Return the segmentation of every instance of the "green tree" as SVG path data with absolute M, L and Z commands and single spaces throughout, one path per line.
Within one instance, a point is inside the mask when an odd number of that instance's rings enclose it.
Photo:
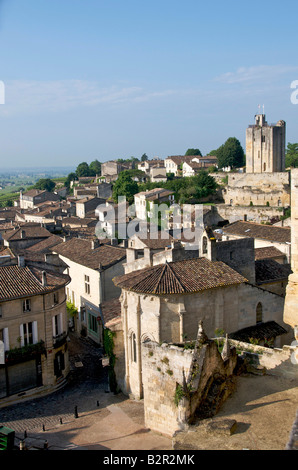
M 245 158 L 244 151 L 238 139 L 234 137 L 230 137 L 224 144 L 217 149 L 216 154 L 218 161 L 218 167 L 221 168 L 227 167 L 236 168 L 243 166 L 245 162 Z
M 90 171 L 88 163 L 84 162 L 83 162 L 79 164 L 76 169 L 76 173 L 77 177 L 81 177 L 90 176 Z
M 89 164 L 89 175 L 87 176 L 92 176 L 101 175 L 101 161 L 100 163 L 97 159 L 93 161 Z
M 132 163 L 132 169 L 137 169 L 137 166 L 139 162 L 139 159 L 136 157 L 134 157 L 132 156 L 129 161 L 133 162 Z
M 212 194 L 216 191 L 217 185 L 215 179 L 209 175 L 207 171 L 203 170 L 196 175 L 191 177 L 178 178 L 164 182 L 154 183 L 145 183 L 139 185 L 138 191 L 143 191 L 150 190 L 155 188 L 160 187 L 167 189 L 175 193 L 175 200 L 181 204 L 189 203 L 193 203 L 197 200 L 203 197 L 206 197 Z
M 148 155 L 147 157 L 146 153 L 144 153 L 141 158 L 142 163 L 143 162 L 148 160 Z
M 298 166 L 298 143 L 288 143 L 286 151 L 285 162 L 286 168 L 291 167 L 297 168 Z
M 216 150 L 212 150 L 206 155 L 209 156 L 217 156 L 217 153 L 218 149 Z
M 51 192 L 52 192 L 55 187 L 55 182 L 48 178 L 42 178 L 41 180 L 40 178 L 34 186 L 34 189 L 45 190 Z
M 124 170 L 127 175 L 131 176 L 132 179 L 136 178 L 140 181 L 146 181 L 149 177 L 144 171 L 137 169 L 130 169 L 128 170 Z
M 66 179 L 65 183 L 65 187 L 68 188 L 70 187 L 70 182 L 73 181 L 78 180 L 78 178 L 76 174 L 77 173 L 72 172 L 70 173 L 69 173 Z
M 127 171 L 122 171 L 119 175 L 113 187 L 113 199 L 116 204 L 118 201 L 119 196 L 125 196 L 129 204 L 133 203 L 134 199 L 134 194 L 135 194 L 139 192 L 139 188 L 137 182 L 133 181 L 133 180 Z
M 202 156 L 201 151 L 198 149 L 191 148 L 186 151 L 185 156 Z

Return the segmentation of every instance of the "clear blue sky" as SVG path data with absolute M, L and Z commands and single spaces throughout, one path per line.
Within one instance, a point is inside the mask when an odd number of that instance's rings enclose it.
M 200 148 L 203 154 L 219 147 L 229 137 L 237 137 L 245 148 L 245 128 L 253 123 L 259 104 L 264 107 L 268 122 L 276 122 L 281 119 L 287 121 L 287 142 L 298 142 L 298 106 L 291 103 L 291 82 L 298 79 L 297 21 L 298 5 L 296 1 L 223 1 L 203 2 L 196 0 L 153 0 L 147 1 L 125 0 L 0 0 L 0 79 L 5 85 L 5 104 L 0 105 L 1 166 L 37 166 L 76 165 L 83 161 L 90 162 L 96 158 L 101 161 L 118 158 L 140 157 L 144 152 L 150 157 L 183 154 L 189 148 Z

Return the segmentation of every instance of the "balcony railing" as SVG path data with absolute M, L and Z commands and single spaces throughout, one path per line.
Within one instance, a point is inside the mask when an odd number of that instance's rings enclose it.
M 60 347 L 66 342 L 67 334 L 68 333 L 64 332 L 60 334 L 53 337 L 53 346 L 54 348 L 58 348 Z
M 39 341 L 41 342 L 34 344 L 30 344 L 19 348 L 15 348 L 8 351 L 6 351 L 5 358 L 5 362 L 8 364 L 24 362 L 36 357 L 41 354 L 46 354 L 46 351 L 45 346 L 43 341 Z

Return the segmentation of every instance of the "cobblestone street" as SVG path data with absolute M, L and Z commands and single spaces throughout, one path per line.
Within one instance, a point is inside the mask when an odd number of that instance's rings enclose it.
M 116 394 L 110 392 L 108 385 L 108 372 L 106 367 L 102 367 L 101 359 L 103 351 L 89 340 L 70 333 L 69 350 L 71 366 L 71 371 L 68 384 L 63 388 L 47 396 L 18 403 L 8 407 L 0 408 L 0 425 L 7 426 L 16 432 L 15 443 L 17 447 L 23 440 L 29 448 L 42 449 L 44 442 L 48 442 L 49 450 L 92 449 L 125 449 L 129 448 L 138 449 L 151 449 L 155 448 L 166 449 L 171 449 L 171 440 L 160 436 L 144 428 L 143 404 L 128 399 L 122 393 Z M 105 445 L 101 445 L 105 436 Z
M 31 431 L 50 427 L 59 423 L 65 423 L 75 419 L 75 406 L 79 412 L 83 412 L 89 411 L 97 406 L 97 398 L 98 394 L 108 390 L 108 386 L 107 371 L 101 365 L 102 350 L 87 339 L 83 338 L 79 338 L 75 335 L 71 334 L 71 339 L 69 343 L 69 351 L 71 367 L 69 382 L 64 388 L 45 397 L 37 398 L 0 409 L 0 424 L 13 428 L 17 432 Z

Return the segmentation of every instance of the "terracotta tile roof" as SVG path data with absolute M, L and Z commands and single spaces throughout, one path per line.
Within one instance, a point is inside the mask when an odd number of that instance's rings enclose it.
M 250 343 L 250 338 L 254 338 L 260 340 L 258 341 L 274 338 L 280 335 L 287 333 L 285 329 L 274 321 L 270 321 L 265 323 L 259 323 L 250 327 L 245 328 L 232 333 L 228 335 L 228 337 L 235 340 Z
M 24 267 L 20 267 L 16 265 L 11 266 L 4 266 L 0 267 L 0 301 L 2 301 L 25 297 L 47 293 L 65 285 L 71 279 L 67 276 L 46 271 L 46 286 L 42 286 L 42 271 L 35 268 Z
M 126 249 L 117 246 L 113 246 L 105 244 L 93 249 L 92 248 L 92 241 L 78 238 L 73 238 L 56 246 L 52 250 L 52 252 L 56 253 L 78 264 L 97 270 L 99 269 L 99 264 L 101 263 L 103 269 L 106 269 L 114 264 L 123 260 L 126 258 Z
M 6 240 L 18 240 L 22 239 L 22 233 L 23 231 L 26 239 L 31 238 L 46 238 L 52 235 L 51 234 L 45 227 L 44 227 L 38 224 L 23 224 L 18 228 L 16 228 L 12 230 L 5 231 L 5 233 L 2 233 L 2 237 Z
M 12 220 L 14 220 L 16 215 L 17 210 L 13 208 L 6 208 L 8 209 L 4 209 L 0 210 L 0 219 L 3 219 L 7 221 Z
M 46 190 L 30 189 L 32 190 L 27 191 L 23 193 L 23 196 L 34 197 L 37 195 L 39 195 L 46 192 Z
M 14 226 L 18 226 L 18 222 L 15 222 L 0 220 L 0 233 L 6 232 L 12 230 Z
M 101 308 L 103 316 L 104 322 L 105 327 L 109 328 L 121 322 L 121 304 L 119 298 L 115 298 L 108 301 L 106 301 L 101 304 Z
M 179 261 L 158 265 L 140 270 L 121 276 L 116 277 L 114 280 L 115 286 L 136 292 L 164 295 L 169 294 L 180 294 L 193 293 L 209 289 L 243 283 L 248 281 L 245 278 L 222 262 L 212 262 L 205 258 L 196 258 L 194 259 Z
M 0 256 L 10 256 L 11 258 L 15 258 L 15 255 L 10 248 L 4 246 L 0 246 Z
M 146 232 L 146 233 L 140 235 L 136 234 L 137 238 L 147 247 L 153 249 L 163 249 L 171 246 L 171 242 L 173 242 L 174 238 L 170 235 L 165 232 L 157 231 L 158 232 L 150 233 Z M 165 233 L 168 237 L 164 238 L 163 237 Z
M 93 240 L 95 235 L 95 228 L 93 227 L 68 227 L 64 226 L 63 228 L 66 235 L 72 238 L 79 238 Z
M 57 194 L 44 190 L 33 189 L 23 193 L 23 196 L 33 198 L 42 194 L 45 194 L 48 201 L 59 201 L 59 197 Z
M 281 251 L 280 250 L 273 246 L 267 246 L 269 247 L 265 247 L 255 248 L 255 260 L 265 259 L 272 258 L 281 257 L 285 257 L 286 255 Z
M 63 243 L 63 239 L 60 237 L 56 235 L 52 235 L 47 238 L 27 248 L 26 247 L 26 252 L 29 253 L 37 252 L 42 253 L 48 253 L 51 251 L 50 249 L 57 245 L 61 243 Z
M 289 275 L 292 273 L 291 268 L 289 264 L 281 264 L 276 261 L 272 259 L 263 259 L 255 261 L 255 266 L 256 284 L 261 285 L 259 284 L 266 283 L 272 281 L 276 281 L 287 280 Z
M 24 214 L 25 215 L 43 218 L 43 217 L 47 217 L 49 218 L 55 216 L 63 215 L 65 216 L 68 209 L 70 209 L 70 205 L 62 205 L 59 203 L 55 204 L 42 204 L 38 207 L 31 210 L 27 210 Z
M 153 189 L 135 194 L 135 197 L 144 196 L 142 195 L 146 196 L 146 199 L 150 199 L 149 198 L 152 200 L 157 199 L 161 197 L 164 197 L 168 195 L 174 194 L 174 192 L 163 188 L 155 188 Z
M 166 178 L 166 175 L 158 174 L 151 177 L 154 179 L 161 178 Z
M 233 223 L 224 227 L 223 230 L 224 234 L 230 235 L 229 234 L 242 236 L 262 239 L 274 242 L 285 243 L 291 243 L 291 229 L 288 227 L 281 227 L 270 225 L 266 225 L 243 221 L 237 221 Z
M 169 156 L 168 155 L 167 160 L 169 159 L 171 160 L 178 165 L 180 165 L 184 162 L 188 162 L 190 161 L 195 157 L 193 156 L 183 156 L 180 155 L 176 156 Z
M 96 224 L 98 220 L 95 218 L 82 218 L 73 216 L 71 217 L 65 217 L 62 221 L 62 226 L 73 225 L 80 227 L 86 227 L 96 225 Z

